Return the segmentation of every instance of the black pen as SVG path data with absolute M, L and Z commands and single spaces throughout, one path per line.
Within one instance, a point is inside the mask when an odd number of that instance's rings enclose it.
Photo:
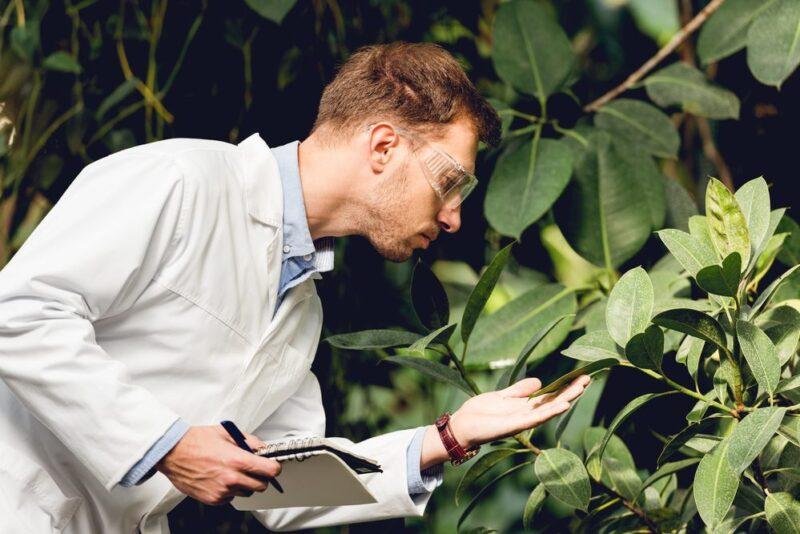
M 235 424 L 232 421 L 226 420 L 220 423 L 223 427 L 235 441 L 239 447 L 248 452 L 253 453 L 252 449 L 248 445 L 244 436 Z M 268 479 L 280 493 L 284 493 L 284 490 L 275 478 L 268 477 Z

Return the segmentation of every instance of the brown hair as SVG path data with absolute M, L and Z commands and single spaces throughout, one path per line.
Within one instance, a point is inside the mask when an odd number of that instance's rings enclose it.
M 440 139 L 444 135 L 440 127 L 464 116 L 471 120 L 480 140 L 491 146 L 497 146 L 500 141 L 500 118 L 494 109 L 476 89 L 456 59 L 441 46 L 431 43 L 409 43 L 400 41 L 387 44 L 370 45 L 359 48 L 339 69 L 335 77 L 324 89 L 312 133 L 324 126 L 325 136 L 331 140 L 344 137 L 349 138 L 361 127 L 377 120 L 391 119 L 397 121 L 399 126 Z

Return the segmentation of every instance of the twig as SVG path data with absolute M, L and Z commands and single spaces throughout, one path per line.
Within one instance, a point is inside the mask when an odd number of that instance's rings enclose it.
M 705 22 L 710 15 L 720 7 L 725 0 L 713 0 L 704 8 L 687 24 L 678 31 L 666 45 L 661 48 L 658 52 L 627 78 L 624 82 L 591 103 L 584 107 L 584 111 L 589 112 L 597 111 L 601 107 L 621 94 L 629 89 L 645 75 L 676 49 L 685 39 Z
M 695 122 L 702 141 L 702 148 L 705 155 L 712 163 L 716 167 L 720 180 L 732 191 L 735 189 L 731 172 L 724 159 L 717 149 L 708 120 L 704 117 L 700 116 L 686 115 L 686 131 L 688 136 L 691 131 L 692 127 Z M 696 66 L 694 46 L 691 41 L 687 39 L 682 44 L 680 50 L 681 56 L 683 61 L 693 66 Z M 687 24 L 692 14 L 692 5 L 690 0 L 683 0 L 681 4 L 681 19 L 683 24 Z M 713 77 L 710 73 L 709 78 Z

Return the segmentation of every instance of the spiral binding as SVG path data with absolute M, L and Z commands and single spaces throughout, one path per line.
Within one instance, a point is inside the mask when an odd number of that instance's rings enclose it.
M 294 449 L 310 447 L 319 444 L 317 437 L 312 437 L 294 438 L 274 443 L 270 443 L 256 451 L 256 454 L 262 455 Z M 318 453 L 315 451 L 306 451 L 304 452 L 298 452 L 288 453 L 284 455 L 280 455 L 280 459 L 293 459 L 298 461 L 302 461 Z

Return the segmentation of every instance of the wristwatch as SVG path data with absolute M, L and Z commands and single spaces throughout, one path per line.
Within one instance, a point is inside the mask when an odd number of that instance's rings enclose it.
M 436 419 L 435 424 L 443 444 L 448 453 L 452 465 L 458 465 L 468 460 L 476 455 L 480 449 L 480 445 L 465 449 L 458 443 L 452 432 L 449 422 L 451 415 L 449 412 L 445 412 Z

